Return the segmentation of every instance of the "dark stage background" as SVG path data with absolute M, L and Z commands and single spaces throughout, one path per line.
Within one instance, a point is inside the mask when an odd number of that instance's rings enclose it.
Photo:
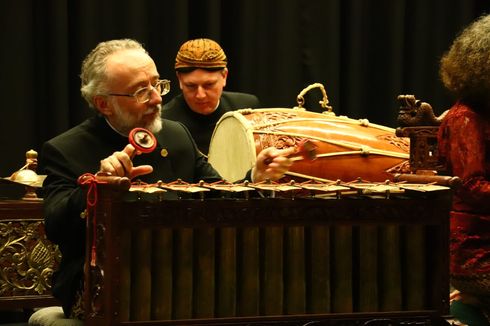
M 444 90 L 438 76 L 438 61 L 462 27 L 490 9 L 489 0 L 211 0 L 206 1 L 178 0 L 0 0 L 1 28 L 1 70 L 0 92 L 2 104 L 0 177 L 5 177 L 23 165 L 25 151 L 32 148 L 39 150 L 43 142 L 80 122 L 91 113 L 79 94 L 79 72 L 82 59 L 100 41 L 116 38 L 135 38 L 144 44 L 154 59 L 162 77 L 172 79 L 173 88 L 163 101 L 167 101 L 179 92 L 173 70 L 175 54 L 182 42 L 190 38 L 209 37 L 221 43 L 229 59 L 229 74 L 227 90 L 251 92 L 259 96 L 264 107 L 294 107 L 297 94 L 307 85 L 317 82 L 323 83 L 335 112 L 353 118 L 368 118 L 371 122 L 395 127 L 398 108 L 396 97 L 400 94 L 414 94 L 419 98 L 432 104 L 438 114 L 450 106 L 452 100 Z M 320 91 L 316 90 L 307 98 L 306 107 L 319 112 Z M 91 149 L 79 148 L 89 154 Z

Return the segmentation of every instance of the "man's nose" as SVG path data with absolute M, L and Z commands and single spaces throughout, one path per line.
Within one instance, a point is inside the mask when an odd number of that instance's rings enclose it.
M 162 97 L 155 88 L 152 88 L 150 93 L 150 97 L 148 103 L 151 105 L 157 105 L 162 103 Z
M 203 88 L 199 86 L 196 91 L 196 97 L 198 98 L 202 98 L 206 96 L 206 94 L 204 88 Z

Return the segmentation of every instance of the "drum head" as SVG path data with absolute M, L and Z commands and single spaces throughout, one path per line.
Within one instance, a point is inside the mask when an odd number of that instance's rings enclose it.
M 253 135 L 253 131 L 247 120 L 239 112 L 228 112 L 221 117 L 216 126 L 210 144 L 208 160 L 226 181 L 234 182 L 243 179 L 248 171 L 252 168 L 256 160 L 256 152 Z

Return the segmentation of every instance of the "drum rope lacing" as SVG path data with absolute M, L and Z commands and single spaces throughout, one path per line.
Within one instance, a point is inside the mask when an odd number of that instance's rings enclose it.
M 258 134 L 271 135 L 282 135 L 291 137 L 306 138 L 312 140 L 316 140 L 333 145 L 339 146 L 354 150 L 355 151 L 348 151 L 332 153 L 328 153 L 318 154 L 317 157 L 330 157 L 342 155 L 357 155 L 355 154 L 367 155 L 371 154 L 384 155 L 390 157 L 409 159 L 409 153 L 403 153 L 372 148 L 372 147 L 366 145 L 360 146 L 357 144 L 350 144 L 344 141 L 338 141 L 315 136 L 306 135 L 298 133 L 265 131 L 258 130 L 254 132 Z

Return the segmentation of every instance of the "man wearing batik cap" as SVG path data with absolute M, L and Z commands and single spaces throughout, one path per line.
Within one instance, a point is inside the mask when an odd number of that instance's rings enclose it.
M 261 107 L 258 98 L 252 94 L 222 91 L 226 84 L 228 74 L 227 63 L 227 58 L 221 46 L 213 40 L 201 38 L 187 41 L 180 47 L 175 60 L 175 67 L 176 73 L 182 93 L 174 98 L 163 107 L 163 118 L 181 122 L 188 128 L 201 152 L 207 155 L 213 131 L 217 122 L 224 113 L 243 108 L 254 108 Z

